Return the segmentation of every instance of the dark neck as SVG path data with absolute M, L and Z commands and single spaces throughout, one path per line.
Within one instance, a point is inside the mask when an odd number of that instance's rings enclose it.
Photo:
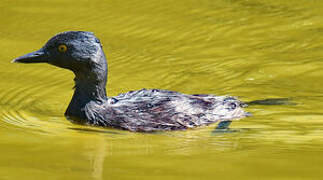
M 107 97 L 106 94 L 106 87 L 105 89 L 106 82 L 89 82 L 85 80 L 75 78 L 75 90 L 71 101 L 65 113 L 71 120 L 78 121 L 82 121 L 79 123 L 84 123 L 83 121 L 87 122 L 86 121 L 85 112 L 84 113 L 84 108 L 90 101 L 100 104 L 105 101 Z
M 81 79 L 75 79 L 75 91 L 71 102 L 77 100 L 77 102 L 83 104 L 88 102 L 91 101 L 101 102 L 106 99 L 106 90 L 105 85 L 106 87 L 106 81 L 102 82 L 94 82 Z
M 97 65 L 101 67 L 96 67 L 92 70 L 87 72 L 82 71 L 78 72 L 74 72 L 75 74 L 75 91 L 73 95 L 72 99 L 65 113 L 70 119 L 70 120 L 75 121 L 81 123 L 85 123 L 87 119 L 85 115 L 84 107 L 90 102 L 101 104 L 103 102 L 107 99 L 106 90 L 107 74 L 107 70 L 106 61 L 104 56 L 101 56 L 105 62 Z

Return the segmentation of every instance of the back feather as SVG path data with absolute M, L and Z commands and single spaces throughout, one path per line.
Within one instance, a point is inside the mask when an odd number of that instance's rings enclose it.
M 196 94 L 198 95 L 187 95 L 172 91 L 153 89 L 149 90 L 143 89 L 138 91 L 131 91 L 108 99 L 108 101 L 103 104 L 99 105 L 95 103 L 89 103 L 86 108 L 86 114 L 90 120 L 90 124 L 102 126 L 109 126 L 134 131 L 144 131 L 146 132 L 164 130 L 177 130 L 191 128 L 198 126 L 205 125 L 219 121 L 226 121 L 239 119 L 249 115 L 241 108 L 246 106 L 244 103 L 230 96 L 219 96 Z

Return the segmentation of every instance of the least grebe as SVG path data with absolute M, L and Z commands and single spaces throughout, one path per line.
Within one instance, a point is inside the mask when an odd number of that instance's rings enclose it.
M 108 97 L 106 93 L 107 71 L 108 71 L 106 58 L 99 40 L 92 32 L 78 31 L 69 31 L 57 34 L 53 37 L 39 50 L 14 59 L 13 62 L 22 63 L 47 63 L 62 68 L 71 70 L 75 75 L 75 91 L 71 101 L 65 113 L 66 118 L 73 122 L 97 126 L 111 127 L 134 131 L 146 131 L 144 132 L 167 130 L 177 130 L 186 129 L 218 122 L 223 122 L 220 127 L 224 124 L 231 124 L 227 123 L 250 115 L 242 109 L 246 104 L 230 96 L 219 96 L 199 94 L 195 95 L 188 95 L 173 91 L 154 89 L 145 89 L 124 93 L 114 97 Z

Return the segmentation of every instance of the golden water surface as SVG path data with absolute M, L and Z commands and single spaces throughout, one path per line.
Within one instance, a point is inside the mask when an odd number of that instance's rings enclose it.
M 131 0 L 124 1 L 76 0 L 71 1 L 59 0 L 0 0 L 0 168 L 0 179 L 106 179 L 115 180 L 138 179 L 142 180 L 159 179 L 193 180 L 208 179 L 281 179 L 322 179 L 323 149 L 323 1 L 317 0 Z M 214 126 L 203 127 L 191 130 L 150 134 L 134 133 L 125 131 L 76 125 L 67 121 L 63 115 L 73 93 L 73 73 L 45 64 L 10 64 L 13 58 L 38 49 L 52 36 L 59 32 L 68 30 L 84 30 L 94 32 L 101 40 L 109 62 L 109 73 L 107 90 L 110 97 L 126 91 L 144 88 L 156 88 L 174 90 L 186 93 L 205 93 L 236 96 L 245 101 L 273 98 L 291 98 L 292 102 L 288 105 L 254 105 L 246 109 L 254 115 L 232 124 L 231 130 L 223 132 L 214 131 Z

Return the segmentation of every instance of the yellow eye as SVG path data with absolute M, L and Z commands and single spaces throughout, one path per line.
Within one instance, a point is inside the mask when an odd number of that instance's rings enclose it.
M 58 46 L 58 51 L 61 52 L 66 52 L 67 50 L 67 46 L 63 44 Z

